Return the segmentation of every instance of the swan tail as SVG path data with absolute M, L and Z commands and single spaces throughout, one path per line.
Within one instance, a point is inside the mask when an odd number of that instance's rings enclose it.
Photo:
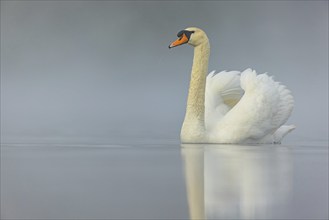
M 276 131 L 273 136 L 273 140 L 275 142 L 273 143 L 280 144 L 282 139 L 289 133 L 297 127 L 294 125 L 284 125 L 282 126 L 278 129 Z

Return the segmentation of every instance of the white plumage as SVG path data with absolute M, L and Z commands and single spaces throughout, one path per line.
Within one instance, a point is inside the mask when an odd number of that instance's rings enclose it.
M 216 142 L 239 143 L 243 142 L 252 143 L 279 143 L 285 134 L 295 128 L 295 126 L 281 126 L 288 120 L 293 108 L 293 98 L 290 91 L 284 86 L 274 80 L 266 74 L 257 75 L 255 70 L 247 69 L 241 73 L 237 71 L 228 72 L 224 71 L 217 74 L 211 73 L 207 76 L 205 99 L 205 125 L 208 132 L 210 142 Z
M 293 108 L 293 97 L 288 89 L 283 85 L 275 81 L 265 73 L 257 75 L 255 70 L 247 69 L 243 72 L 235 71 L 223 71 L 216 74 L 214 70 L 207 77 L 210 48 L 208 37 L 201 29 L 192 27 L 186 29 L 178 33 L 179 38 L 168 47 L 174 47 L 186 43 L 191 44 L 194 48 L 194 54 L 190 85 L 185 118 L 183 124 L 181 132 L 181 141 L 184 143 L 280 143 L 283 137 L 296 127 L 293 125 L 282 125 L 288 120 Z

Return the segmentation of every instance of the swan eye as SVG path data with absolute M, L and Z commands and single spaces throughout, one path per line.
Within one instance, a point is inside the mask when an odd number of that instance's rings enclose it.
M 191 34 L 195 32 L 193 31 L 186 31 L 185 34 L 189 40 L 190 38 L 190 36 L 193 35 Z
M 185 31 L 186 30 L 183 30 L 177 33 L 177 37 L 181 38 L 183 35 Z

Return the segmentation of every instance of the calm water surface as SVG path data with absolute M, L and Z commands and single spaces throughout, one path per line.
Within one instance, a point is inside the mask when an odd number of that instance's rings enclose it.
M 71 219 L 185 219 L 328 219 L 328 143 L 281 145 L 258 145 L 254 146 L 232 145 L 190 145 L 168 144 L 138 144 L 121 145 L 37 145 L 15 144 L 1 146 L 1 219 Z

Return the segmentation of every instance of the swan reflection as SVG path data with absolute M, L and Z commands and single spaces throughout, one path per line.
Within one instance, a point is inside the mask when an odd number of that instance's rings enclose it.
M 276 207 L 283 206 L 288 203 L 291 196 L 292 176 L 292 162 L 289 148 L 284 147 L 272 146 L 263 147 L 259 146 L 228 145 L 182 144 L 182 155 L 184 163 L 187 193 L 190 217 L 192 219 L 212 219 L 245 218 L 250 219 L 261 218 L 280 217 L 280 213 L 276 213 Z

